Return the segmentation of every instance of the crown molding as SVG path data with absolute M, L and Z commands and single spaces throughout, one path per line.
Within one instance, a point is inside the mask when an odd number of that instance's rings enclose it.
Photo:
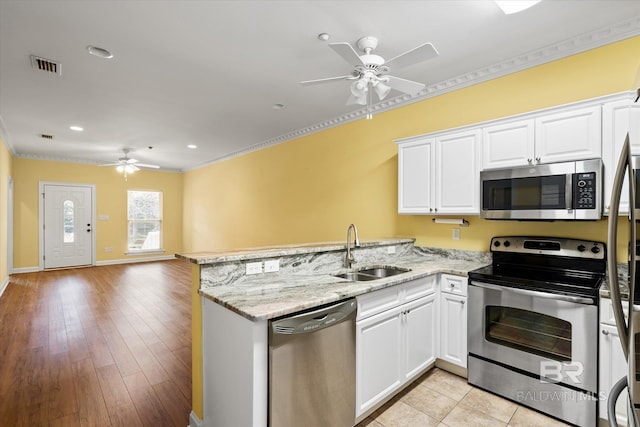
M 29 154 L 25 154 L 19 153 L 14 155 L 14 157 L 35 160 L 51 161 L 56 162 L 72 163 L 89 165 L 96 166 L 103 166 L 105 163 L 91 160 L 80 159 L 50 156 L 45 155 Z M 180 169 L 170 168 L 148 169 L 140 167 L 141 170 L 167 172 L 180 173 L 184 171 Z
M 635 17 L 610 26 L 531 51 L 525 54 L 460 75 L 428 86 L 416 96 L 401 95 L 372 105 L 372 114 L 380 113 L 438 96 L 450 92 L 550 62 L 632 37 L 640 35 L 640 17 Z M 189 168 L 183 169 L 184 172 L 197 169 L 288 141 L 364 118 L 369 111 L 367 107 L 270 139 L 199 165 Z

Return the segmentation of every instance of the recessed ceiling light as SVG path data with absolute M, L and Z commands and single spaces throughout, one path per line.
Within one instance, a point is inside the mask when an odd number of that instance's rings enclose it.
M 331 36 L 327 33 L 321 33 L 316 37 L 321 41 L 328 41 L 330 37 Z
M 187 148 L 192 149 L 196 149 L 197 147 L 197 145 L 191 144 L 187 145 Z
M 72 125 L 71 127 L 70 125 L 70 130 L 77 131 L 75 132 L 80 132 L 84 130 L 82 127 L 74 125 Z
M 89 54 L 105 59 L 109 59 L 113 58 L 114 55 L 109 51 L 103 48 L 98 47 L 94 46 L 87 46 L 87 51 L 88 49 Z
M 495 0 L 495 2 L 502 11 L 506 14 L 511 14 L 520 12 L 529 8 L 541 1 L 539 0 L 511 0 L 507 1 L 503 0 Z
M 273 104 L 272 108 L 276 109 L 277 110 L 281 110 L 285 108 L 285 105 L 280 103 L 275 103 L 277 104 Z

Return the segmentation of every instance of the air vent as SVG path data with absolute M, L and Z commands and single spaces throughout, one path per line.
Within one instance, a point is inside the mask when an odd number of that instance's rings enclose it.
M 41 138 L 48 140 L 52 140 L 54 137 L 53 135 L 47 134 L 40 134 Z
M 32 67 L 39 69 L 39 70 L 54 74 L 61 75 L 61 64 L 47 59 L 31 55 L 31 59 Z

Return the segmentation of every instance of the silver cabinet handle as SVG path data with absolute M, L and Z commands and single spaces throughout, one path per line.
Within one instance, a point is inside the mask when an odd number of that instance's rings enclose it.
M 602 334 L 606 336 L 609 335 L 609 332 L 605 330 L 602 330 Z
M 434 210 L 431 208 L 429 208 L 429 211 L 431 212 Z
M 541 160 L 541 158 L 540 157 L 536 157 L 535 159 L 538 164 Z
M 532 162 L 532 158 L 528 158 L 527 161 L 530 165 Z
M 455 287 L 455 283 L 451 283 L 449 284 L 452 289 Z
M 465 300 L 461 300 L 461 305 L 464 305 L 465 304 Z

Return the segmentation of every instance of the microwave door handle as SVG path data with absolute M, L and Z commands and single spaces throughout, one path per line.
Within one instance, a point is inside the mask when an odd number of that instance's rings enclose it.
M 565 206 L 568 211 L 571 211 L 573 208 L 573 174 L 570 173 L 566 175 L 565 188 Z
M 617 166 L 612 190 L 608 222 L 608 244 L 607 259 L 608 277 L 614 315 L 624 355 L 628 360 L 629 342 L 628 326 L 625 320 L 623 310 L 618 279 L 617 256 L 617 238 L 619 205 L 625 173 L 627 169 L 631 172 L 629 135 L 627 134 L 620 156 Z M 630 184 L 633 180 L 631 174 L 629 178 L 630 201 L 630 212 L 633 212 L 634 205 L 631 205 L 635 197 L 631 192 L 635 185 Z M 630 264 L 630 278 L 634 275 L 635 265 Z M 634 294 L 630 293 L 629 299 L 630 305 Z M 635 241 L 629 240 L 634 246 L 633 252 L 635 253 Z M 635 231 L 630 231 L 630 235 L 635 234 Z M 630 289 L 634 286 L 630 281 Z M 636 214 L 631 214 L 633 218 Z

